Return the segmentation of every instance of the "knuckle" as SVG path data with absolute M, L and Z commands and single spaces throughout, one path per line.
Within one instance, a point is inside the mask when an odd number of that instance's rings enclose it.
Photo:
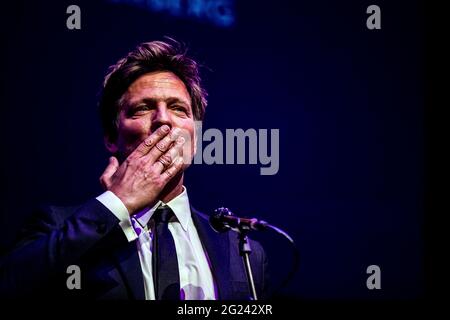
M 164 165 L 160 162 L 162 161 L 156 160 L 158 161 L 155 161 L 151 167 L 150 171 L 151 170 L 157 172 L 164 169 Z
M 165 171 L 164 174 L 165 174 L 167 178 L 171 178 L 173 175 L 173 169 L 169 169 Z
M 176 141 L 177 143 L 177 145 L 183 145 L 186 140 L 183 136 L 179 136 L 181 137 L 178 137 Z
M 181 169 L 184 163 L 183 158 L 179 158 L 176 163 L 175 165 L 177 169 Z
M 150 137 L 144 140 L 144 144 L 146 147 L 150 147 L 154 144 L 154 140 L 153 137 Z
M 171 163 L 172 161 L 172 156 L 168 153 L 164 154 L 160 157 L 160 161 L 164 164 L 162 165 L 167 165 Z
M 136 160 L 136 166 L 137 168 L 141 168 L 146 166 L 147 162 L 146 158 L 140 158 Z
M 165 150 L 167 145 L 167 144 L 164 140 L 159 142 L 156 145 L 157 148 L 161 151 L 161 150 Z
M 150 169 L 143 173 L 143 175 L 144 179 L 149 180 L 153 180 L 154 176 L 154 172 L 150 167 Z

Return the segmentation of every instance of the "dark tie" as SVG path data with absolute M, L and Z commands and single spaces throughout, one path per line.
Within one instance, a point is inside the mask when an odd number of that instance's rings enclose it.
M 155 211 L 153 218 L 155 225 L 153 241 L 152 263 L 155 293 L 155 298 L 158 300 L 180 300 L 180 284 L 177 257 L 174 240 L 168 228 L 168 223 L 170 219 L 174 214 L 170 207 L 166 206 L 162 206 Z

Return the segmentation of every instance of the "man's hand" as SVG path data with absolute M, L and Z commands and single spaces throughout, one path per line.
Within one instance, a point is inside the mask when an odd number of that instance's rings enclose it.
M 100 181 L 104 188 L 113 192 L 124 204 L 127 208 L 130 215 L 134 214 L 143 208 L 156 202 L 158 196 L 165 186 L 183 167 L 183 151 L 182 147 L 185 141 L 181 134 L 181 130 L 176 128 L 171 131 L 168 125 L 163 125 L 141 143 L 127 158 L 120 166 L 116 157 L 111 157 L 108 165 L 101 177 Z

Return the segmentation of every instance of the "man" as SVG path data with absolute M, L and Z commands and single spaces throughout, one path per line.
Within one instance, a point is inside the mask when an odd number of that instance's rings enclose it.
M 206 105 L 206 94 L 201 84 L 197 65 L 174 40 L 170 42 L 156 41 L 142 44 L 110 68 L 104 82 L 100 105 L 106 147 L 112 155 L 100 181 L 106 191 L 83 205 L 71 208 L 50 206 L 38 212 L 24 230 L 21 240 L 11 252 L 2 258 L 0 266 L 1 294 L 8 297 L 22 296 L 68 298 L 112 299 L 248 299 L 250 295 L 243 263 L 238 251 L 237 234 L 233 232 L 222 234 L 215 233 L 208 224 L 208 217 L 192 208 L 183 182 L 184 172 L 196 150 L 195 120 L 202 120 Z M 251 242 L 253 251 L 250 258 L 258 295 L 264 298 L 267 293 L 267 264 L 264 252 L 259 243 Z M 78 266 L 81 274 L 80 289 L 69 286 L 67 268 L 72 265 Z

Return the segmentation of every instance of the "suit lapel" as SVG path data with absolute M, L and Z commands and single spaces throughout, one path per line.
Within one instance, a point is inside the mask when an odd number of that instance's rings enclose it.
M 216 233 L 210 226 L 208 220 L 208 216 L 199 212 L 191 207 L 193 221 L 203 246 L 206 252 L 210 262 L 213 276 L 218 290 L 218 298 L 222 300 L 227 300 L 232 298 L 232 287 L 231 289 L 229 238 L 227 233 Z M 112 241 L 114 250 L 111 253 L 114 259 L 120 275 L 122 279 L 129 297 L 128 298 L 139 300 L 145 300 L 144 280 L 141 270 L 142 270 L 135 241 L 129 242 L 126 239 L 122 231 L 118 227 Z
M 212 271 L 217 287 L 219 295 L 219 299 L 224 300 L 231 299 L 230 274 L 230 269 L 229 242 L 227 233 L 220 234 L 215 232 L 210 226 L 208 220 L 208 216 L 198 211 L 191 207 L 193 221 L 205 250 L 206 250 L 211 265 Z

